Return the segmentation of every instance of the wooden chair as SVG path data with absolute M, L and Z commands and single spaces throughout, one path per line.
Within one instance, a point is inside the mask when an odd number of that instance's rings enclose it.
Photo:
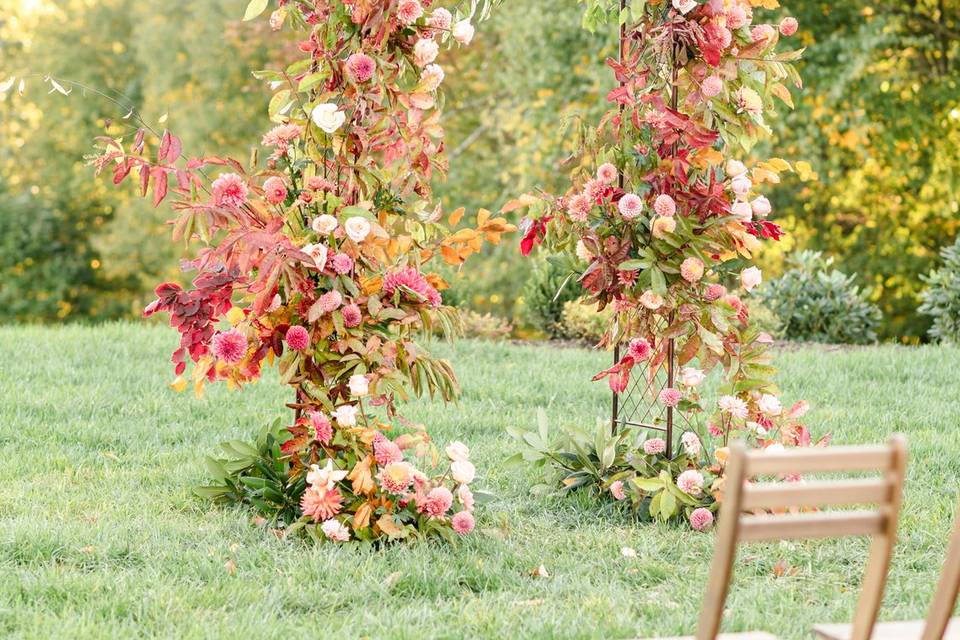
M 880 623 L 875 626 L 872 640 L 960 640 L 960 618 L 951 618 L 960 588 L 960 510 L 958 510 L 948 548 L 945 563 L 934 596 L 932 604 L 925 621 L 896 622 Z M 822 640 L 848 640 L 853 637 L 851 625 L 842 624 L 825 624 L 814 627 L 818 638 Z
M 906 444 L 902 436 L 895 436 L 884 446 L 833 447 L 820 449 L 799 449 L 781 452 L 749 452 L 743 443 L 733 443 L 726 471 L 726 483 L 708 585 L 695 636 L 689 636 L 689 640 L 767 640 L 775 637 L 765 633 L 718 635 L 738 542 L 808 538 L 824 538 L 865 535 L 873 538 L 863 586 L 850 637 L 855 640 L 867 640 L 870 636 L 879 610 L 894 545 L 906 465 Z M 865 479 L 825 480 L 747 484 L 749 478 L 782 474 L 808 474 L 863 471 L 880 472 L 880 477 Z M 826 511 L 786 514 L 769 514 L 770 510 L 786 510 L 792 507 L 853 506 L 873 503 L 877 508 L 870 510 Z M 750 515 L 749 512 L 767 512 L 767 515 Z

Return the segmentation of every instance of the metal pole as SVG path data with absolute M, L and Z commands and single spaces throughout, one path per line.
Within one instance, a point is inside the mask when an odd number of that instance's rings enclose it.
M 616 434 L 618 430 L 619 412 L 619 394 L 614 390 L 612 397 L 611 433 Z M 618 55 L 621 66 L 625 60 L 625 49 L 627 33 L 625 22 L 621 22 L 619 28 L 619 51 Z M 614 348 L 614 365 L 620 361 L 621 353 L 619 338 Z M 625 187 L 625 176 L 622 170 L 618 176 L 618 186 L 622 191 Z M 626 8 L 626 0 L 620 0 L 620 11 L 622 15 Z M 625 106 L 622 102 L 619 108 L 621 116 L 620 128 L 623 126 L 622 116 L 624 112 Z M 620 81 L 620 86 L 624 87 L 624 81 Z

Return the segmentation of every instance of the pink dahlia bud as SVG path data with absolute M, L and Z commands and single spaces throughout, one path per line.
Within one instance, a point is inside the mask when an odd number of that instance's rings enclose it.
M 659 395 L 659 402 L 666 407 L 676 407 L 682 398 L 681 392 L 677 389 L 668 387 L 662 390 Z
M 451 521 L 451 525 L 454 531 L 461 536 L 469 534 L 475 528 L 475 520 L 473 515 L 468 511 L 461 511 L 454 515 Z
M 305 327 L 301 326 L 293 326 L 288 329 L 286 336 L 286 341 L 289 347 L 296 351 L 303 351 L 310 345 L 310 338 L 309 333 Z
M 694 510 L 689 516 L 691 527 L 697 531 L 706 531 L 713 525 L 714 517 L 710 510 L 701 507 Z
M 710 98 L 714 97 L 720 94 L 723 89 L 723 81 L 718 75 L 711 75 L 704 80 L 701 86 L 701 92 L 705 97 Z
M 797 32 L 799 25 L 797 20 L 793 17 L 786 17 L 779 23 L 779 30 L 781 34 L 788 37 L 793 35 Z
M 355 53 L 347 58 L 346 66 L 348 73 L 353 80 L 358 83 L 364 83 L 368 81 L 373 77 L 376 67 L 375 61 L 369 56 L 363 53 Z
M 417 21 L 424 13 L 421 3 L 417 0 L 401 0 L 397 12 L 397 19 L 404 25 L 410 25 Z
M 631 341 L 628 348 L 629 355 L 634 358 L 634 360 L 638 362 L 647 360 L 651 356 L 653 349 L 649 341 L 643 338 L 639 338 Z
M 618 201 L 618 209 L 623 217 L 628 220 L 638 217 L 643 212 L 643 202 L 640 197 L 631 193 L 627 193 Z
M 704 294 L 705 300 L 712 302 L 720 299 L 726 295 L 727 291 L 723 285 L 714 283 L 708 286 Z
M 683 279 L 690 283 L 694 283 L 698 282 L 702 279 L 704 272 L 704 264 L 699 258 L 693 257 L 685 259 L 681 265 L 680 272 Z
M 666 441 L 660 438 L 655 438 L 644 441 L 643 448 L 646 455 L 656 455 L 663 454 L 666 450 Z
M 660 194 L 656 199 L 654 203 L 654 208 L 658 215 L 665 217 L 673 217 L 676 212 L 676 204 L 673 198 L 667 194 Z
M 248 348 L 248 344 L 247 339 L 241 331 L 235 329 L 226 332 L 222 332 L 215 335 L 212 341 L 212 351 L 215 357 L 229 364 L 237 364 L 243 360 L 246 355 Z
M 619 174 L 615 166 L 611 163 L 603 163 L 598 169 L 597 178 L 606 184 L 612 184 L 616 181 Z

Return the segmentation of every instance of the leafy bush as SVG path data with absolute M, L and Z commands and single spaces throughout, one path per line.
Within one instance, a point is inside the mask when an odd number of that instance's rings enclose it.
M 508 338 L 513 333 L 513 325 L 507 320 L 490 313 L 481 313 L 471 309 L 462 309 L 459 313 L 459 323 L 457 335 L 468 338 L 475 338 L 491 340 L 502 340 Z M 438 336 L 444 336 L 443 327 L 435 326 L 433 333 Z
M 860 289 L 854 282 L 855 278 L 833 268 L 833 258 L 825 258 L 821 252 L 804 251 L 789 259 L 790 268 L 779 278 L 765 285 L 760 292 L 760 300 L 781 320 L 784 337 L 792 340 L 852 344 L 863 344 L 875 342 L 877 338 L 876 331 L 882 318 L 880 308 L 866 300 L 867 292 Z
M 567 301 L 563 307 L 562 320 L 562 329 L 566 337 L 587 341 L 593 343 L 598 343 L 610 326 L 613 315 L 612 307 L 608 307 L 598 312 L 595 304 L 585 304 L 582 299 Z
M 939 342 L 960 343 L 960 237 L 954 244 L 941 250 L 943 265 L 921 279 L 929 286 L 921 295 L 922 303 L 918 311 L 933 318 L 933 324 L 928 333 L 931 338 Z
M 562 259 L 550 259 L 536 262 L 532 273 L 524 289 L 525 315 L 526 321 L 545 332 L 552 338 L 563 338 L 570 337 L 565 332 L 563 324 L 563 313 L 566 303 L 578 299 L 582 291 L 570 269 L 564 265 Z

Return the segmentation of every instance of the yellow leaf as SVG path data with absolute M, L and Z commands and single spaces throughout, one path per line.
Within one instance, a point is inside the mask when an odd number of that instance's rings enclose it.
M 771 158 L 764 164 L 768 164 L 774 169 L 781 172 L 786 171 L 791 171 L 791 167 L 790 163 L 783 159 L 779 158 Z
M 384 514 L 377 521 L 377 527 L 391 538 L 403 537 L 404 530 L 397 525 L 391 514 Z
M 179 376 L 168 386 L 172 389 L 178 393 L 182 393 L 188 387 L 188 382 L 181 376 Z
M 463 216 L 465 212 L 465 207 L 460 207 L 450 214 L 448 221 L 451 227 L 455 226 L 459 223 Z
M 445 242 L 450 244 L 470 242 L 477 237 L 477 232 L 472 229 L 463 229 L 458 231 L 446 239 Z
M 352 483 L 353 491 L 359 495 L 367 495 L 372 494 L 375 490 L 375 485 L 371 470 L 374 458 L 369 455 L 364 460 L 358 462 L 347 477 Z
M 355 511 L 353 522 L 353 530 L 359 530 L 368 527 L 370 519 L 374 510 L 373 505 L 369 502 L 365 502 Z
M 245 315 L 242 309 L 235 307 L 231 307 L 231 309 L 227 312 L 226 317 L 232 326 L 236 326 L 244 319 Z
M 509 213 L 515 210 L 533 205 L 540 200 L 538 198 L 530 194 L 524 194 L 518 198 L 507 202 L 500 210 L 501 213 Z
M 478 226 L 483 226 L 491 216 L 491 212 L 485 209 L 481 209 L 478 213 L 477 220 Z
M 463 264 L 464 260 L 460 256 L 458 251 L 452 247 L 444 245 L 440 247 L 440 249 L 442 258 L 446 263 L 454 266 Z

